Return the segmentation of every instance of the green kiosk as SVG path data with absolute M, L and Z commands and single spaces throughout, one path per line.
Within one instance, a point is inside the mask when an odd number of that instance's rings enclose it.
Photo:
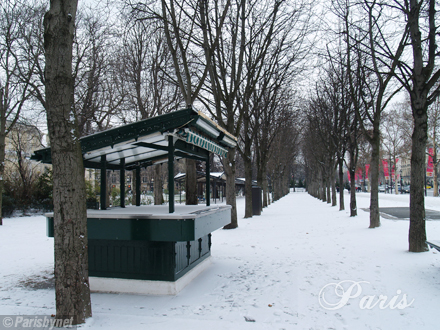
M 144 294 L 176 294 L 210 264 L 211 236 L 212 232 L 231 222 L 231 207 L 227 205 L 210 205 L 209 155 L 214 152 L 220 156 L 227 156 L 227 148 L 235 148 L 237 139 L 201 113 L 190 108 L 173 112 L 80 138 L 85 168 L 101 169 L 101 193 L 100 210 L 87 210 L 90 287 L 92 291 Z M 190 158 L 206 162 L 206 204 L 194 205 L 174 205 L 174 162 L 181 158 Z M 170 197 L 168 205 L 140 205 L 140 168 L 168 162 L 169 193 Z M 106 170 L 119 170 L 121 187 L 121 207 L 110 208 L 106 206 Z M 136 169 L 136 206 L 125 206 L 125 171 Z M 45 163 L 51 163 L 50 147 L 36 151 L 32 158 Z M 46 213 L 48 236 L 53 237 L 53 213 Z

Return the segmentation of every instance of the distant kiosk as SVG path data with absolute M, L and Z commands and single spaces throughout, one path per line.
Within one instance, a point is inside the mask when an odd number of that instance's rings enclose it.
M 209 154 L 214 153 L 220 156 L 226 156 L 229 148 L 235 148 L 237 139 L 204 115 L 191 109 L 184 109 L 80 138 L 85 168 L 101 169 L 101 210 L 87 210 L 89 269 L 91 291 L 97 292 L 110 292 L 144 294 L 176 294 L 210 264 L 211 233 L 231 222 L 231 209 L 230 205 L 210 206 Z M 190 158 L 206 162 L 206 205 L 174 205 L 174 161 L 181 158 Z M 140 168 L 168 161 L 169 204 L 157 206 L 140 206 Z M 120 171 L 121 195 L 121 207 L 107 209 L 106 203 L 106 174 L 107 169 Z M 125 171 L 136 169 L 136 206 L 125 207 Z M 51 148 L 37 150 L 31 158 L 46 163 L 51 163 Z M 53 213 L 47 213 L 48 237 L 54 237 Z

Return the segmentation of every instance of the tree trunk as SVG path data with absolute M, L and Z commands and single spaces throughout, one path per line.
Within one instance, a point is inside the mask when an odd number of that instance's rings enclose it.
M 235 176 L 236 168 L 235 159 L 235 155 L 236 149 L 229 149 L 227 156 L 224 162 L 224 166 L 226 177 L 226 204 L 232 206 L 231 213 L 231 223 L 225 226 L 224 225 L 224 229 L 233 229 L 238 227 L 237 210 L 236 206 L 235 185 Z
M 331 195 L 331 182 L 330 175 L 327 175 L 326 183 L 327 193 L 327 203 L 330 204 L 332 200 Z
M 283 191 L 283 197 L 290 193 L 290 186 L 289 182 L 290 182 L 289 174 L 286 168 L 284 168 L 283 173 L 283 185 L 282 183 Z
M 372 148 L 372 152 L 370 168 L 370 184 L 371 188 L 370 197 L 370 224 L 369 228 L 375 228 L 380 226 L 379 201 L 378 185 L 379 177 L 379 168 L 380 156 L 379 158 L 380 140 L 378 133 L 373 139 L 371 144 Z
M 5 167 L 5 153 L 6 145 L 5 147 L 6 141 L 6 120 L 1 120 L 0 123 L 0 225 L 2 225 L 3 213 L 2 215 L 3 196 L 4 180 L 3 182 Z M 6 98 L 4 94 L 5 92 L 3 88 L 0 88 L 0 118 L 6 119 L 6 112 L 7 102 Z
M 163 192 L 161 165 L 159 164 L 154 166 L 154 179 L 153 183 L 154 197 L 154 205 L 161 205 L 164 203 Z
M 249 159 L 246 155 L 244 160 L 245 174 L 245 213 L 244 218 L 249 218 L 253 216 L 252 205 L 252 164 L 250 158 Z
M 350 171 L 349 169 L 351 181 L 350 182 L 350 217 L 358 216 L 357 215 L 357 210 L 356 195 L 355 176 L 355 172 L 354 167 L 350 166 Z
M 55 260 L 55 280 L 56 310 L 57 318 L 68 318 L 73 317 L 73 324 L 84 323 L 86 318 L 92 316 L 88 275 L 88 247 L 85 181 L 82 155 L 79 140 L 77 123 L 72 118 L 74 82 L 71 71 L 72 61 L 72 49 L 77 2 L 73 0 L 52 0 L 50 4 L 50 10 L 44 15 L 44 43 L 46 62 L 45 74 L 48 129 L 51 145 L 53 172 L 54 228 Z
M 262 209 L 268 206 L 267 194 L 268 190 L 268 184 L 267 182 L 266 167 L 261 160 L 258 165 L 257 172 L 257 180 L 258 184 L 262 189 L 263 196 L 262 197 Z
M 244 118 L 244 149 L 241 154 L 243 159 L 245 171 L 245 213 L 244 218 L 249 218 L 253 216 L 252 201 L 252 169 L 251 148 L 252 142 L 249 135 L 250 125 L 250 120 L 246 110 Z
M 325 176 L 323 172 L 323 170 L 321 176 L 320 194 L 320 199 L 324 202 L 326 202 L 326 183 Z
M 4 123 L 0 123 L 3 127 L 1 127 L 0 138 L 0 225 L 3 225 L 2 219 L 3 219 L 2 209 L 3 201 L 2 197 L 3 195 L 4 181 L 3 181 L 5 165 L 5 135 L 4 133 L 5 129 L 3 125 L 2 124 Z M 0 98 L 0 102 L 3 102 L 2 98 L 1 100 Z
M 268 206 L 270 204 L 269 195 L 268 182 L 266 172 L 266 168 L 263 173 L 263 179 L 262 177 L 263 186 L 262 184 L 263 192 L 263 203 L 262 207 L 264 208 Z
M 332 199 L 332 206 L 336 206 L 337 205 L 337 201 L 336 184 L 334 178 L 334 173 L 335 175 L 334 167 L 332 171 L 331 181 Z
M 197 181 L 196 162 L 195 160 L 186 158 L 186 188 L 185 186 L 186 193 L 186 205 L 197 205 L 198 203 L 197 188 Z
M 410 217 L 409 240 L 409 252 L 423 252 L 428 250 L 426 242 L 425 214 L 424 199 L 425 163 L 426 155 L 425 153 L 427 137 L 427 113 L 426 98 L 411 95 L 414 120 L 414 129 L 412 137 L 411 175 L 410 198 Z
M 343 163 L 343 159 L 338 159 L 339 178 L 339 196 L 340 206 L 339 210 L 345 210 L 344 197 L 344 185 L 343 178 L 344 180 Z
M 433 162 L 434 166 L 433 175 L 433 190 L 434 188 L 433 195 L 434 197 L 438 197 L 439 196 L 438 179 L 438 164 L 439 166 L 437 151 L 436 135 L 434 131 L 433 137 L 434 135 L 433 142 Z M 0 205 L 1 207 L 1 203 Z

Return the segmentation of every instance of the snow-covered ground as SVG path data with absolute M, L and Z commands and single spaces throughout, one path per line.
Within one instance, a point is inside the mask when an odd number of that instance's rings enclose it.
M 408 253 L 408 220 L 381 219 L 382 227 L 368 230 L 369 214 L 361 209 L 369 207 L 369 194 L 358 193 L 358 216 L 350 219 L 348 211 L 341 211 L 304 193 L 295 192 L 270 205 L 260 216 L 242 220 L 244 212 L 244 199 L 238 199 L 239 228 L 232 230 L 218 230 L 213 233 L 212 265 L 176 296 L 151 296 L 112 294 L 92 294 L 93 316 L 81 329 L 282 329 L 440 329 L 437 312 L 440 308 L 440 254 L 433 250 L 425 253 Z M 53 239 L 46 237 L 45 218 L 41 216 L 4 219 L 4 225 L 0 229 L 0 314 L 46 315 L 55 314 L 55 295 L 51 283 L 53 263 Z M 409 195 L 380 194 L 380 206 L 409 206 Z M 427 239 L 440 240 L 440 221 L 427 221 Z M 440 210 L 440 198 L 427 197 L 426 208 Z M 346 194 L 346 209 L 349 201 Z

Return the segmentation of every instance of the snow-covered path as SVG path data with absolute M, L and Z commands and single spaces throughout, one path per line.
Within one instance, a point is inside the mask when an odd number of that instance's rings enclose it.
M 219 230 L 213 233 L 212 265 L 176 296 L 146 296 L 107 294 L 92 294 L 93 316 L 82 329 L 282 329 L 439 329 L 437 314 L 440 306 L 440 254 L 433 251 L 417 254 L 407 252 L 408 221 L 381 219 L 382 227 L 368 230 L 369 214 L 360 209 L 369 207 L 369 194 L 358 193 L 358 217 L 350 218 L 347 211 L 341 211 L 304 193 L 291 193 L 264 210 L 261 216 L 239 220 L 239 228 L 232 230 Z M 23 283 L 40 283 L 50 276 L 53 259 L 53 239 L 45 237 L 45 217 L 5 219 L 0 231 L 1 250 L 0 257 L 0 314 L 54 314 L 54 289 L 31 289 Z M 381 195 L 380 206 L 408 206 L 408 195 Z M 427 226 L 428 239 L 440 239 L 440 221 L 428 221 Z M 344 304 L 344 296 L 336 297 L 333 283 L 341 283 L 347 293 L 353 283 L 351 296 Z M 426 205 L 432 209 L 440 209 L 440 198 L 427 198 Z M 322 291 L 329 303 L 340 303 L 337 309 L 331 310 L 322 299 Z M 242 199 L 237 202 L 242 217 L 244 206 Z M 382 309 L 379 304 L 373 307 L 381 294 Z M 394 308 L 400 301 L 402 309 Z

